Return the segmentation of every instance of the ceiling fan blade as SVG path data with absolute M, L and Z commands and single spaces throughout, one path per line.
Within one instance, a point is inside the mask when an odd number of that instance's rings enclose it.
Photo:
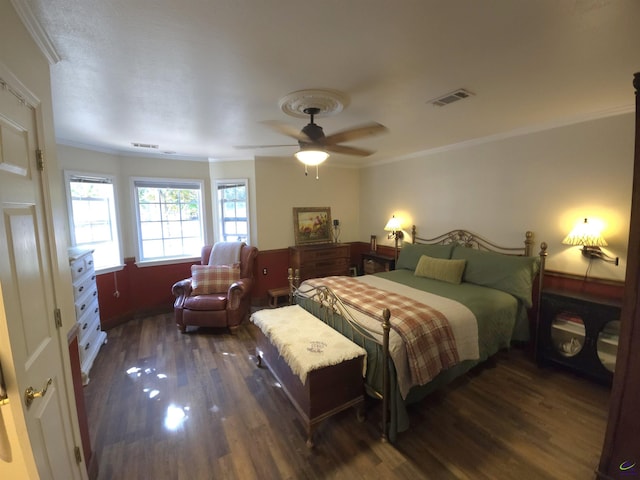
M 261 123 L 278 132 L 291 137 L 297 140 L 304 142 L 311 142 L 310 138 L 295 127 L 276 121 L 263 121 Z
M 234 146 L 235 149 L 259 149 L 266 148 L 287 147 L 297 147 L 300 145 L 296 144 L 271 144 L 267 145 L 242 145 Z
M 351 141 L 361 138 L 380 134 L 388 131 L 387 127 L 375 122 L 374 122 L 345 130 L 326 136 L 324 141 L 326 145 L 334 145 L 340 143 Z
M 372 155 L 374 151 L 367 150 L 359 148 L 341 145 L 325 145 L 325 150 L 337 153 L 364 157 Z

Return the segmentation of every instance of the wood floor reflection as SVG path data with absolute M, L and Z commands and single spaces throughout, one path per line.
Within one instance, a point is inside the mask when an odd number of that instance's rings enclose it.
M 241 479 L 460 479 L 591 479 L 597 464 L 605 430 L 609 389 L 564 372 L 537 368 L 521 351 L 502 352 L 487 366 L 476 369 L 452 385 L 410 409 L 412 429 L 402 434 L 394 446 L 379 440 L 379 403 L 372 401 L 365 423 L 359 423 L 351 409 L 321 423 L 315 434 L 316 446 L 312 451 L 305 447 L 305 430 L 294 409 L 268 370 L 255 367 L 255 326 L 245 323 L 233 337 L 227 331 L 203 329 L 180 335 L 170 313 L 134 320 L 108 331 L 108 340 L 95 361 L 85 393 L 92 444 L 98 463 L 98 479 Z

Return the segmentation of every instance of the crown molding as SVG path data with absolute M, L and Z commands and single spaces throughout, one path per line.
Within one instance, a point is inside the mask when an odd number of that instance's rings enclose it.
M 13 7 L 20 18 L 23 24 L 47 60 L 50 65 L 55 65 L 62 59 L 56 50 L 49 36 L 35 16 L 31 8 L 26 0 L 10 0 Z
M 498 141 L 515 137 L 521 136 L 595 120 L 631 113 L 635 112 L 635 104 L 629 104 L 589 113 L 577 116 L 558 119 L 548 123 L 529 126 L 493 135 L 468 140 L 456 143 L 419 151 L 391 159 L 382 160 L 368 164 L 364 168 L 419 158 L 423 158 L 432 155 L 448 151 L 455 150 Z

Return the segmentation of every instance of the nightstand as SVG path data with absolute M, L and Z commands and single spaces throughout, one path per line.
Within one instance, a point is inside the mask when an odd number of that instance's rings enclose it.
M 374 252 L 368 252 L 361 255 L 363 270 L 362 270 L 364 274 L 370 274 L 380 272 L 395 270 L 395 258 L 381 255 Z
M 612 381 L 616 358 L 620 326 L 621 305 L 619 301 L 602 299 L 588 295 L 554 290 L 544 290 L 541 295 L 540 312 L 540 320 L 538 325 L 536 358 L 539 365 L 557 364 L 570 369 L 603 383 L 610 384 Z

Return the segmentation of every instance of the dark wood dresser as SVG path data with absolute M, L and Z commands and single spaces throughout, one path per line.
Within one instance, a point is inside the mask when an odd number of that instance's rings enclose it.
M 350 263 L 350 245 L 344 244 L 327 243 L 326 244 L 295 246 L 289 247 L 289 259 L 290 267 L 299 271 L 301 281 L 311 278 L 339 275 L 349 275 Z

